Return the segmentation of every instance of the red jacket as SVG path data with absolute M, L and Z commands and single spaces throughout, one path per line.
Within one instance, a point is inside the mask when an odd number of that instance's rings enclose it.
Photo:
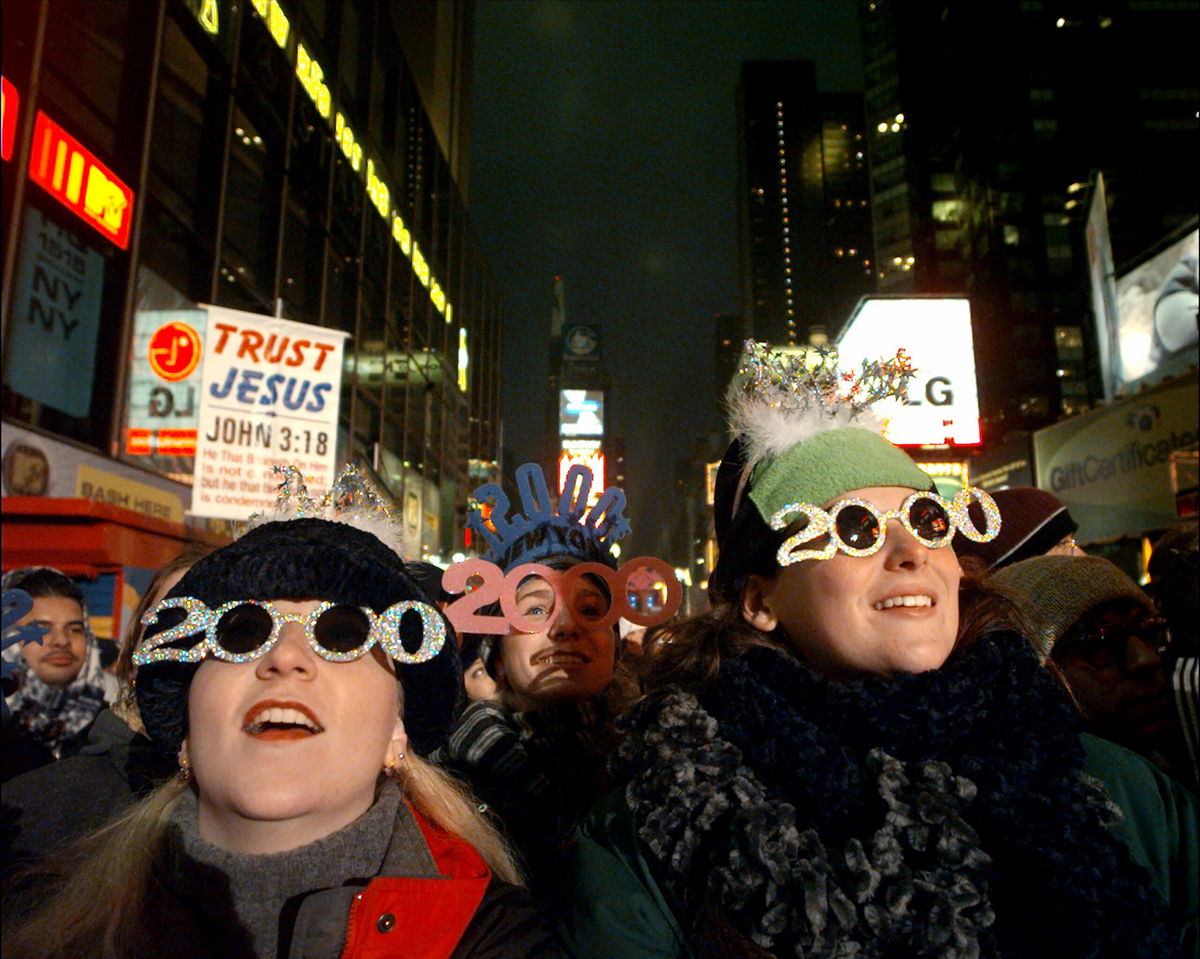
M 491 879 L 491 871 L 475 849 L 463 840 L 432 825 L 414 809 L 413 813 L 442 876 L 435 878 L 377 876 L 355 895 L 349 913 L 342 959 L 387 959 L 402 955 L 411 959 L 446 959 L 451 956 L 478 908 Z

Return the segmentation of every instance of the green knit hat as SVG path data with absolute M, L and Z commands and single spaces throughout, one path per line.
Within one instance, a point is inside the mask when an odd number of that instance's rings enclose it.
M 743 365 L 727 396 L 733 440 L 718 469 L 714 490 L 714 520 L 719 550 L 717 563 L 709 578 L 709 593 L 717 603 L 735 600 L 748 573 L 768 573 L 777 568 L 776 551 L 787 533 L 769 528 L 772 515 L 793 502 L 820 506 L 846 491 L 869 487 L 894 486 L 932 491 L 933 481 L 907 454 L 882 436 L 882 425 L 869 408 L 878 399 L 903 396 L 913 369 L 902 351 L 892 361 L 864 361 L 858 372 L 842 372 L 835 351 L 819 351 L 805 357 L 774 352 L 765 344 L 746 341 Z
M 1131 600 L 1150 610 L 1154 609 L 1151 599 L 1120 569 L 1108 560 L 1095 556 L 1045 555 L 1024 560 L 998 570 L 988 578 L 987 585 L 1014 603 L 1041 663 L 1048 661 L 1055 645 L 1086 613 L 1100 605 L 1113 600 Z
M 905 452 L 888 441 L 880 433 L 858 427 L 844 427 L 815 434 L 782 454 L 759 463 L 752 472 L 749 496 L 765 521 L 786 504 L 801 502 L 820 505 L 849 490 L 871 487 L 896 486 L 922 490 L 930 489 L 931 479 Z

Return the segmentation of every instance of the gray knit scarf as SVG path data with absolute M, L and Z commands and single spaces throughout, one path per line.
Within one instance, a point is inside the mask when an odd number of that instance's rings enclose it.
M 1105 827 L 1116 812 L 1095 782 L 1082 776 L 1082 751 L 1069 708 L 1020 635 L 1004 634 L 979 640 L 936 671 L 893 678 L 831 684 L 781 652 L 758 648 L 722 665 L 712 686 L 694 692 L 671 686 L 639 704 L 626 720 L 629 731 L 614 764 L 641 838 L 681 899 L 694 947 L 699 955 L 731 955 L 726 926 L 741 940 L 740 953 L 837 959 L 948 959 L 1131 956 L 1159 959 L 1176 953 L 1176 937 L 1149 878 Z

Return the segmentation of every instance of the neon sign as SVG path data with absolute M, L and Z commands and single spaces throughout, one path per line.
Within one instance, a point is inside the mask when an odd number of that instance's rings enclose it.
M 296 73 L 302 87 L 312 101 L 320 116 L 329 121 L 332 111 L 332 98 L 324 79 L 323 71 L 319 63 L 312 58 L 302 43 L 298 43 Z
M 367 192 L 373 204 L 386 222 L 390 210 L 390 195 L 387 185 L 375 172 L 374 160 L 367 159 Z
M 12 155 L 19 104 L 19 95 L 14 85 L 6 78 L 0 76 L 0 127 L 2 131 L 0 138 L 0 152 L 4 161 L 9 161 Z
M 39 109 L 36 116 L 29 170 L 30 179 L 91 226 L 122 249 L 128 249 L 134 194 L 119 178 L 59 125 Z

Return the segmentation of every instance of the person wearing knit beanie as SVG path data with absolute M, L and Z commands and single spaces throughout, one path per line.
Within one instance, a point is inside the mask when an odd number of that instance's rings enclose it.
M 1185 748 L 1181 727 L 1162 659 L 1170 642 L 1170 631 L 1151 600 L 1123 571 L 1101 556 L 1054 556 L 1033 557 L 996 571 L 988 579 L 988 586 L 1015 604 L 1017 615 L 1040 660 L 1063 682 L 1088 731 L 1138 752 L 1191 788 L 1196 788 L 1196 777 Z
M 1003 522 L 1000 534 L 989 542 L 976 542 L 957 534 L 952 545 L 960 559 L 976 562 L 984 569 L 998 569 L 1031 557 L 1050 554 L 1083 555 L 1073 538 L 1079 527 L 1063 503 L 1050 492 L 1034 487 L 1012 487 L 991 492 Z
M 40 957 L 166 955 L 267 957 L 281 955 L 399 955 L 419 957 L 556 954 L 549 925 L 527 892 L 507 844 L 463 788 L 424 759 L 442 740 L 463 699 L 456 641 L 442 613 L 430 602 L 398 552 L 399 525 L 390 506 L 351 465 L 318 502 L 311 498 L 297 469 L 287 467 L 274 510 L 258 517 L 231 543 L 197 560 L 140 620 L 146 627 L 133 654 L 139 716 L 156 749 L 177 755 L 180 772 L 86 842 L 55 872 L 56 884 L 39 895 L 12 938 L 6 912 L 4 955 Z
M 619 722 L 624 735 L 610 766 L 616 788 L 581 825 L 574 855 L 578 866 L 564 928 L 571 954 L 606 956 L 832 956 L 1045 957 L 1171 954 L 1175 934 L 1158 892 L 1104 823 L 1102 789 L 1090 778 L 1068 704 L 1023 637 L 1004 626 L 1004 606 L 963 576 L 950 542 L 955 530 L 986 542 L 1004 527 L 987 492 L 968 488 L 946 500 L 917 462 L 883 435 L 885 423 L 866 408 L 875 400 L 904 399 L 912 369 L 905 355 L 843 371 L 832 350 L 784 351 L 749 342 L 730 394 L 732 443 L 719 471 L 713 496 L 719 555 L 708 584 L 713 609 L 670 626 L 671 643 L 649 660 L 641 698 Z
M 623 492 L 615 486 L 601 492 L 594 506 L 589 504 L 593 473 L 579 464 L 569 470 L 561 493 L 551 495 L 546 476 L 537 464 L 526 463 L 513 476 L 520 498 L 519 509 L 495 483 L 475 489 L 474 502 L 494 505 L 485 519 L 482 508 L 474 511 L 468 523 L 487 549 L 485 556 L 450 568 L 450 580 L 460 568 L 473 570 L 463 575 L 497 583 L 508 596 L 479 610 L 498 625 L 492 634 L 473 635 L 464 624 L 464 663 L 469 679 L 480 688 L 433 759 L 465 781 L 501 822 L 526 864 L 533 890 L 552 903 L 561 893 L 565 851 L 577 822 L 603 792 L 607 762 L 618 737 L 612 719 L 632 693 L 632 682 L 618 665 L 617 604 L 630 587 L 618 577 L 614 544 L 629 531 Z M 586 564 L 591 571 L 575 576 L 571 571 Z M 487 676 L 494 680 L 494 694 L 487 695 Z

